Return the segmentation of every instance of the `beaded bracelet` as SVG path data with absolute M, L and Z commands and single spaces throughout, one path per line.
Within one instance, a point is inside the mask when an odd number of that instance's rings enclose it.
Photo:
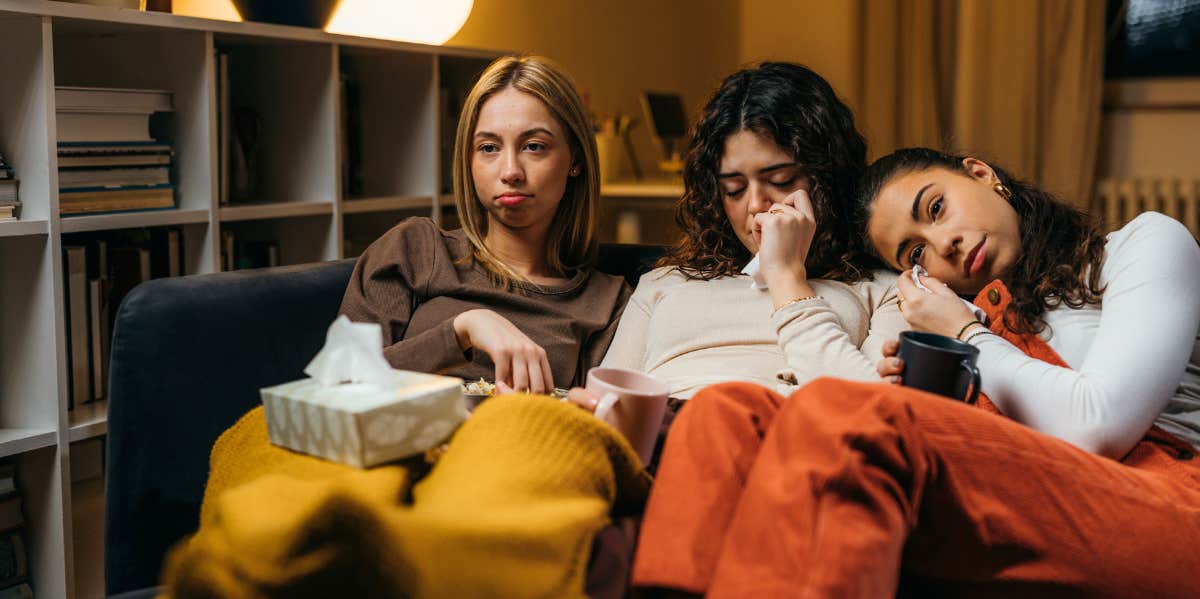
M 773 312 L 774 313 L 788 306 L 799 303 L 815 300 L 825 299 L 819 295 L 813 295 L 811 296 L 803 296 L 791 299 L 777 307 Z
M 978 336 L 990 334 L 994 334 L 993 332 L 985 327 L 978 330 L 972 332 L 965 337 L 962 341 L 969 344 L 972 339 Z
M 983 325 L 978 319 L 973 319 L 963 325 L 958 332 L 955 337 L 955 338 L 962 341 L 962 336 L 965 331 L 970 327 L 976 324 Z

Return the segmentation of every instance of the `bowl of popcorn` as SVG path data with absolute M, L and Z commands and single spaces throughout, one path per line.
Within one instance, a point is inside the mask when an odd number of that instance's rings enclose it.
M 467 409 L 472 412 L 482 401 L 495 394 L 496 386 L 492 383 L 482 378 L 476 381 L 464 381 L 462 385 L 462 391 Z

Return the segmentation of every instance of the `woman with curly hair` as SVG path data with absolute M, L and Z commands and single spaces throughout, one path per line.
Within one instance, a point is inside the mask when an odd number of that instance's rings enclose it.
M 1146 213 L 1105 237 L 1083 214 L 980 159 L 909 148 L 880 159 L 868 169 L 860 190 L 861 222 L 872 249 L 900 274 L 901 310 L 914 328 L 957 337 L 978 348 L 983 395 L 975 407 L 905 387 L 827 379 L 813 382 L 787 399 L 759 448 L 705 591 L 712 596 L 888 597 L 897 596 L 1200 597 L 1195 547 L 1200 537 L 1200 352 L 1200 247 L 1181 224 L 1158 213 Z M 726 399 L 774 396 L 769 389 L 739 383 L 718 389 Z M 897 376 L 905 366 L 890 354 L 878 363 L 880 376 Z M 987 317 L 980 322 L 960 299 L 971 295 Z M 919 286 L 910 278 L 918 266 L 927 273 Z
M 850 205 L 854 184 L 865 167 L 866 146 L 849 111 L 822 77 L 805 67 L 786 63 L 767 63 L 731 74 L 708 101 L 692 138 L 683 169 L 685 192 L 676 216 L 685 236 L 641 279 L 623 315 L 603 365 L 644 371 L 666 382 L 674 398 L 689 399 L 704 386 L 737 379 L 787 390 L 823 374 L 862 380 L 879 380 L 873 365 L 883 342 L 905 326 L 896 304 L 895 275 L 872 271 L 879 263 L 866 253 L 852 223 Z M 757 253 L 760 285 L 742 271 Z
M 771 401 L 728 401 L 701 388 L 729 381 L 752 382 L 788 392 L 816 377 L 829 375 L 864 381 L 881 381 L 874 365 L 884 342 L 906 327 L 897 305 L 895 274 L 873 271 L 878 263 L 865 252 L 850 215 L 854 184 L 865 167 L 865 141 L 855 128 L 852 115 L 825 80 L 805 67 L 783 63 L 767 63 L 729 75 L 707 104 L 691 140 L 684 171 L 685 192 L 676 217 L 686 235 L 637 286 L 602 364 L 644 371 L 666 382 L 674 399 L 687 400 L 671 426 L 643 521 L 635 563 L 633 583 L 703 590 L 715 560 L 716 550 L 756 451 L 752 440 L 762 438 L 781 404 Z M 741 273 L 757 254 L 758 277 Z

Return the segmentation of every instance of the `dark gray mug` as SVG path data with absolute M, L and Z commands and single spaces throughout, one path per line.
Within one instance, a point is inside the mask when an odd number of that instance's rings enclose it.
M 900 332 L 898 357 L 903 360 L 904 366 L 901 383 L 905 386 L 918 389 L 974 404 L 978 396 L 980 385 L 980 374 L 975 365 L 980 350 L 971 345 L 952 338 L 936 334 L 912 331 Z

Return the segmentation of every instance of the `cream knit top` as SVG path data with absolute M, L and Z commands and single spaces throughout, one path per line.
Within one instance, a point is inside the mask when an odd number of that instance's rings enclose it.
M 757 383 L 787 394 L 817 377 L 830 376 L 867 381 L 879 381 L 875 368 L 883 343 L 908 327 L 897 306 L 896 274 L 881 271 L 874 273 L 874 280 L 849 284 L 824 280 L 810 280 L 810 284 L 823 299 L 793 303 L 774 313 L 769 291 L 751 288 L 752 278 L 744 274 L 706 281 L 690 280 L 675 269 L 660 268 L 643 275 L 624 312 L 602 365 L 628 368 L 648 373 L 666 382 L 673 397 L 688 399 L 704 386 L 722 382 L 739 381 Z

